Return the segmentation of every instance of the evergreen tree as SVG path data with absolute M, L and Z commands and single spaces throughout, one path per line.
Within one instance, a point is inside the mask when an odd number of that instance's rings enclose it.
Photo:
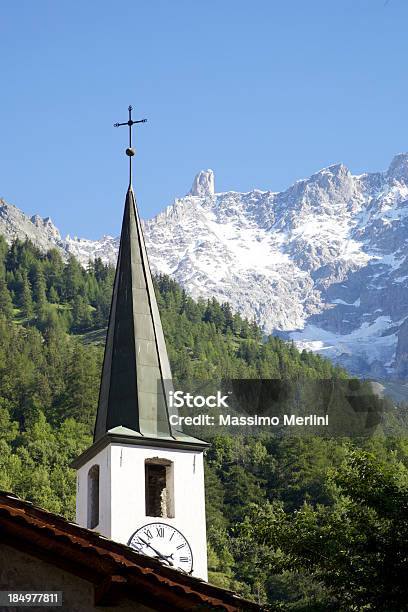
M 89 329 L 92 325 L 92 317 L 89 306 L 81 295 L 77 295 L 74 299 L 72 305 L 72 329 L 75 331 L 81 331 Z
M 224 319 L 225 321 L 224 326 L 224 330 L 222 331 L 226 332 L 229 328 L 233 332 L 234 317 L 230 306 L 229 303 L 223 303 L 221 307 L 224 314 Z
M 22 277 L 22 284 L 21 307 L 21 312 L 24 318 L 28 320 L 32 319 L 34 312 L 31 287 L 28 277 L 27 273 L 23 268 Z
M 98 351 L 93 347 L 86 348 L 79 342 L 75 342 L 71 347 L 70 354 L 65 373 L 66 381 L 66 390 L 60 400 L 59 407 L 62 418 L 67 417 L 76 419 L 79 422 L 86 424 L 90 433 L 93 429 L 99 390 L 100 368 L 101 363 L 98 358 Z
M 35 305 L 36 315 L 41 323 L 45 318 L 47 309 L 46 284 L 41 262 L 36 262 L 32 267 L 31 276 L 33 279 L 33 296 L 35 301 Z
M 5 279 L 0 277 L 0 314 L 4 315 L 7 318 L 12 318 L 13 314 L 13 306 L 11 296 L 6 283 Z
M 6 271 L 6 279 L 8 287 L 11 291 L 13 301 L 17 306 L 21 306 L 23 301 L 23 290 L 24 286 L 23 277 L 23 273 L 24 269 L 18 269 L 15 272 L 11 271 Z
M 6 241 L 3 235 L 0 235 L 0 263 L 1 265 L 5 265 L 8 251 L 8 246 Z
M 54 303 L 58 303 L 62 294 L 63 278 L 64 262 L 59 251 L 54 248 L 47 252 L 43 266 L 46 283 L 50 302 Z
M 51 304 L 52 303 L 58 304 L 60 300 L 59 297 L 58 293 L 55 287 L 52 285 L 49 290 L 48 293 L 48 300 Z
M 93 263 L 93 269 L 92 271 L 98 283 L 99 283 L 106 280 L 108 274 L 108 270 L 106 266 L 105 266 L 100 258 L 95 258 L 95 259 Z
M 78 294 L 83 294 L 84 282 L 84 273 L 79 263 L 75 257 L 70 256 L 68 263 L 65 267 L 63 273 L 63 288 L 64 298 L 69 302 L 73 300 Z

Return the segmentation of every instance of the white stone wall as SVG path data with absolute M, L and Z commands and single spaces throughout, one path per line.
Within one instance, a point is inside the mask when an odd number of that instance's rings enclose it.
M 193 555 L 193 575 L 207 581 L 207 560 L 203 452 L 147 447 L 142 446 L 111 444 L 81 468 L 78 473 L 77 522 L 86 527 L 87 507 L 87 473 L 94 464 L 100 464 L 100 521 L 95 530 L 117 542 L 127 544 L 135 531 L 147 523 L 162 522 L 173 526 L 182 532 L 190 544 Z M 145 516 L 145 463 L 146 459 L 162 459 L 174 462 L 174 518 L 164 518 Z
M 95 465 L 99 465 L 100 471 L 99 496 L 99 522 L 97 526 L 94 530 L 108 537 L 111 537 L 111 506 L 110 501 L 111 479 L 110 456 L 110 447 L 106 447 L 91 460 L 81 467 L 77 472 L 76 516 L 76 522 L 83 527 L 87 527 L 88 506 L 88 471 Z

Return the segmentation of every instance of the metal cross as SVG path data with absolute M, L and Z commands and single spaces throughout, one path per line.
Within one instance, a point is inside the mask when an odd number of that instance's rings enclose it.
M 128 126 L 129 128 L 129 146 L 126 150 L 126 153 L 129 157 L 130 165 L 129 169 L 130 173 L 129 184 L 131 184 L 132 178 L 132 158 L 135 154 L 135 150 L 132 147 L 132 127 L 134 124 L 143 123 L 147 122 L 147 119 L 143 119 L 135 121 L 132 120 L 131 114 L 133 109 L 131 105 L 128 107 L 129 117 L 129 121 L 122 123 L 115 123 L 113 127 Z

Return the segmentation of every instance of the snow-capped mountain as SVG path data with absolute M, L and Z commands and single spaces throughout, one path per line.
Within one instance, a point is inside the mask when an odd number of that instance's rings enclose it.
M 330 166 L 280 193 L 265 191 L 215 193 L 213 172 L 204 170 L 196 177 L 192 191 L 145 225 L 150 258 L 154 268 L 172 275 L 195 297 L 213 295 L 249 317 L 254 316 L 267 332 L 283 332 L 300 346 L 317 351 L 342 363 L 352 371 L 372 376 L 403 375 L 407 373 L 406 357 L 408 353 L 408 318 L 408 154 L 395 156 L 388 171 L 355 176 L 342 164 Z
M 251 318 L 255 317 L 267 332 L 278 332 L 292 338 L 300 345 L 338 360 L 356 373 L 376 376 L 395 375 L 406 376 L 408 368 L 408 154 L 400 154 L 393 159 L 388 171 L 354 176 L 342 163 L 330 166 L 280 192 L 255 190 L 245 193 L 234 192 L 216 193 L 214 186 L 214 173 L 210 170 L 202 171 L 196 176 L 191 191 L 144 225 L 149 258 L 154 271 L 171 274 L 194 297 L 215 297 L 221 301 L 229 301 L 234 309 Z M 84 265 L 94 256 L 115 263 L 119 239 L 106 236 L 99 241 L 67 238 L 63 240 L 49 219 L 35 217 L 30 220 L 17 209 L 0 201 L 0 230 L 8 239 L 25 233 L 43 249 L 52 244 L 78 257 Z

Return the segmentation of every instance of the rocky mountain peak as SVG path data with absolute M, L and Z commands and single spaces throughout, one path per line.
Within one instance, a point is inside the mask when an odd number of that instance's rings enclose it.
M 214 172 L 210 169 L 202 170 L 197 174 L 195 178 L 191 189 L 189 195 L 201 197 L 210 196 L 214 195 L 215 190 L 214 183 Z
M 36 214 L 29 219 L 39 230 L 44 229 L 49 239 L 61 240 L 61 236 L 59 231 L 57 227 L 53 223 L 50 217 L 42 218 L 40 215 Z
M 327 185 L 332 183 L 336 184 L 340 184 L 345 182 L 349 182 L 351 175 L 348 167 L 341 163 L 337 163 L 324 168 L 310 177 L 310 181 L 315 181 L 323 185 Z
M 408 183 L 408 153 L 401 153 L 393 157 L 387 173 L 388 177 L 393 178 L 399 181 Z
M 345 176 L 349 174 L 349 170 L 345 164 L 341 163 L 334 163 L 320 171 L 321 173 L 328 172 L 336 176 Z

